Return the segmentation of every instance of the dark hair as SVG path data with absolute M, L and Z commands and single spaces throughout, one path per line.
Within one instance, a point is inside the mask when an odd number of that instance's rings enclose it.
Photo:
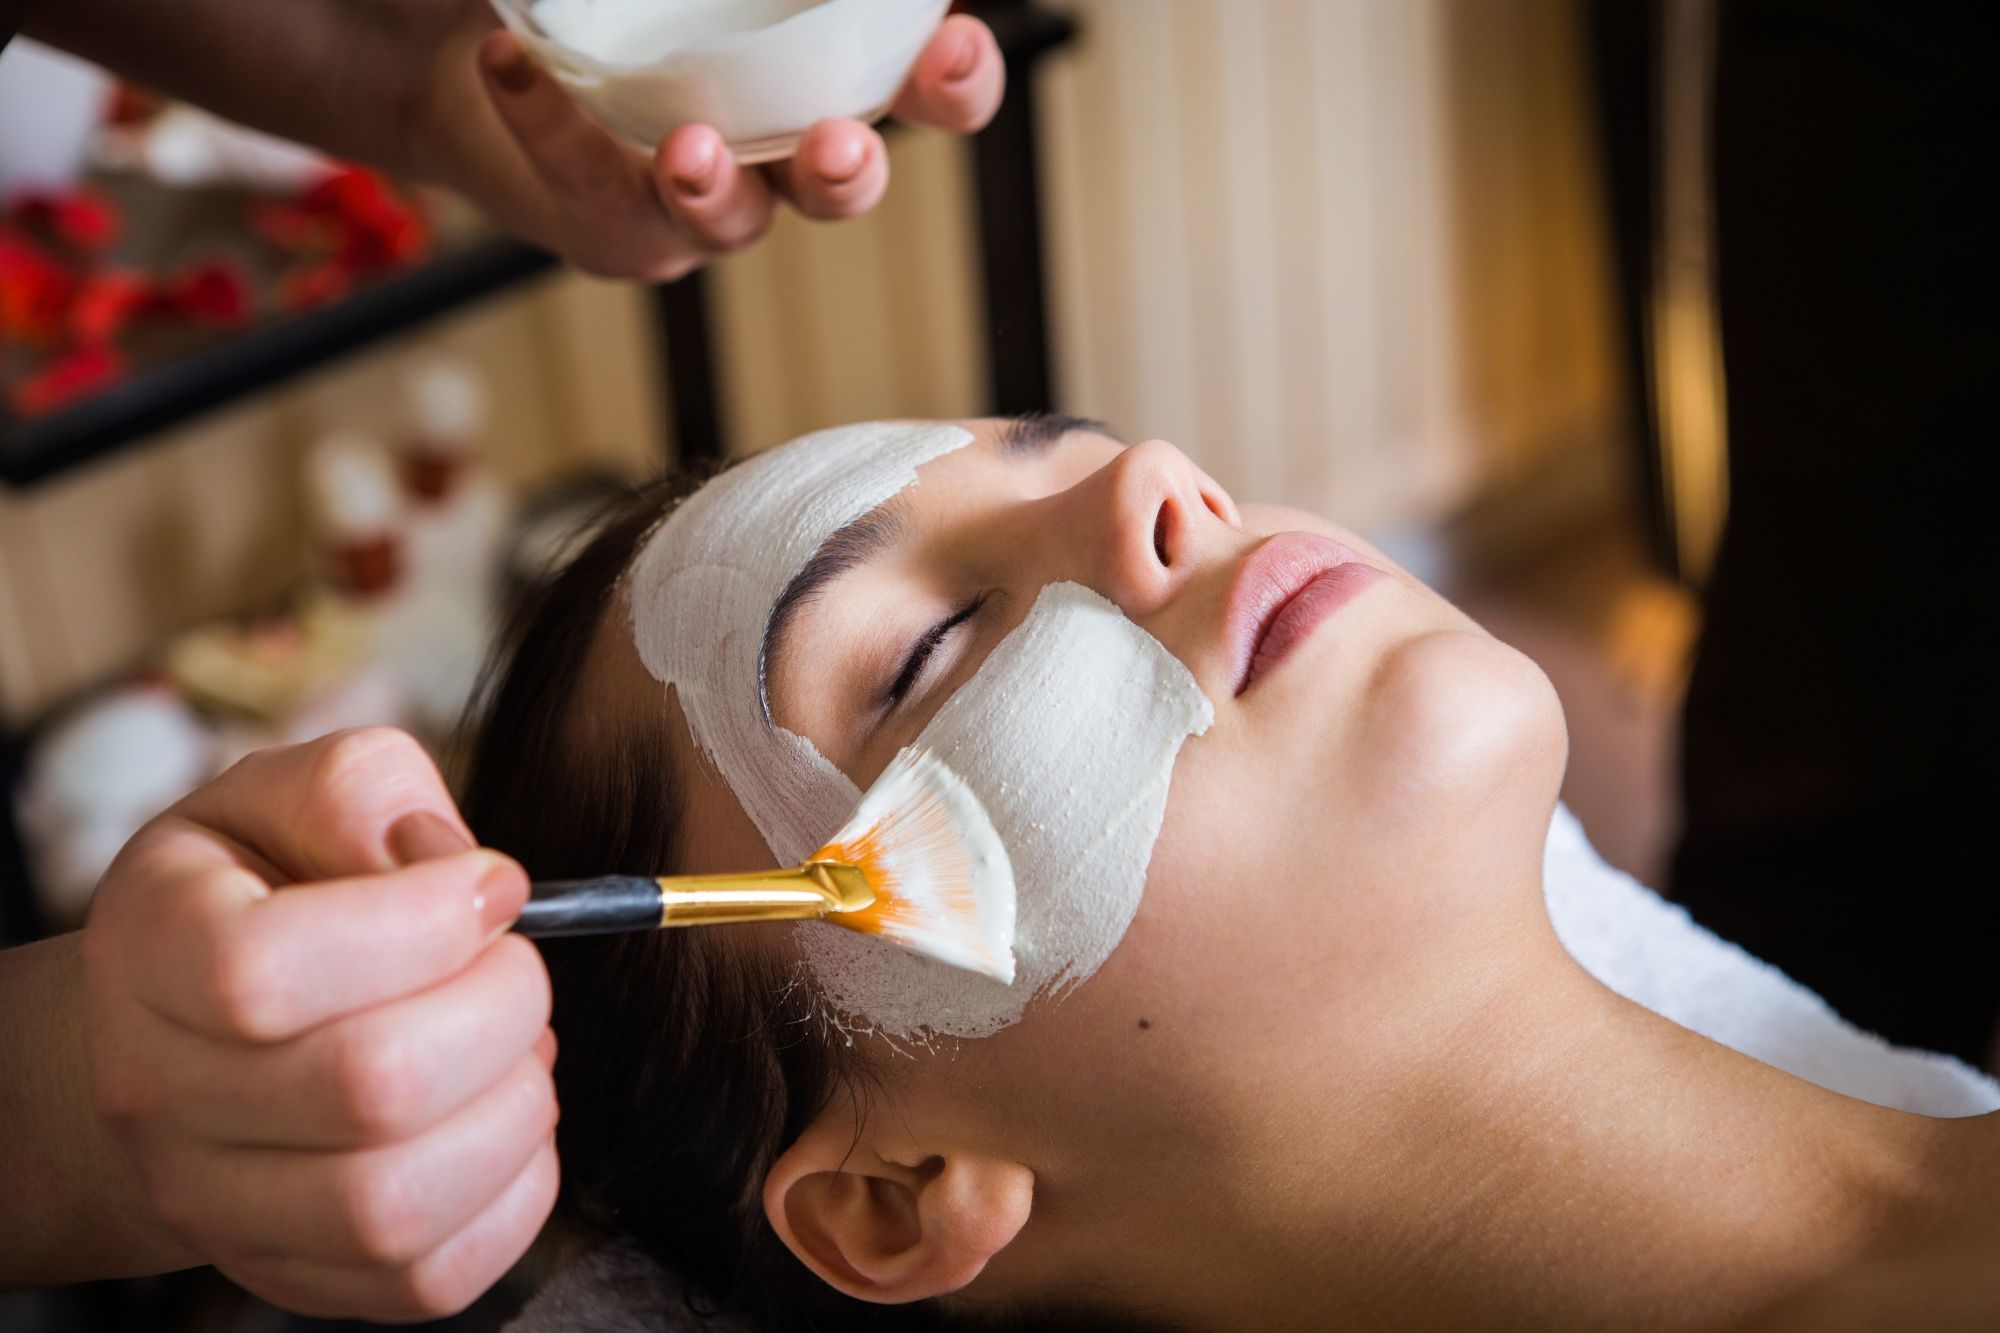
M 744 1319 L 759 1328 L 837 1330 L 1008 1328 L 1099 1330 L 1136 1326 L 1052 1314 L 991 1317 L 948 1314 L 934 1302 L 891 1308 L 850 1300 L 819 1280 L 784 1247 L 764 1216 L 760 1190 L 771 1163 L 835 1097 L 869 1095 L 869 1056 L 813 1021 L 812 997 L 794 984 L 791 960 L 744 944 L 742 932 L 710 929 L 545 942 L 542 946 L 554 987 L 564 1220 L 574 1228 L 631 1242 L 678 1276 L 690 1312 Z M 706 478 L 685 473 L 612 501 L 596 535 L 559 576 L 516 608 L 489 676 L 463 791 L 464 814 L 481 842 L 511 854 L 537 879 L 673 870 L 678 862 L 681 804 L 662 711 L 653 727 L 605 717 L 583 685 L 587 662 L 625 570 L 661 516 Z

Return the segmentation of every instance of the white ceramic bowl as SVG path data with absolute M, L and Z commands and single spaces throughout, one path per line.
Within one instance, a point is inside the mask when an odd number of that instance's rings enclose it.
M 789 157 L 810 125 L 833 116 L 873 121 L 885 113 L 949 6 L 949 0 L 491 0 L 501 17 L 547 71 L 616 132 L 649 149 L 682 124 L 705 123 L 717 128 L 740 162 L 763 162 Z

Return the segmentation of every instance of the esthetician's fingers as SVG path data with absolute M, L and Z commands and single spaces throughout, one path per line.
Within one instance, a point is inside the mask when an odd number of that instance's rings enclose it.
M 663 209 L 647 157 L 609 132 L 534 64 L 513 35 L 503 29 L 491 33 L 480 46 L 479 63 L 490 101 L 534 172 L 556 212 L 554 241 L 573 264 L 600 275 L 668 282 L 686 274 L 706 257 L 698 243 Z
M 547 975 L 532 944 L 512 935 L 497 941 L 457 978 L 408 999 L 364 1010 L 272 1048 L 211 1041 L 170 1023 L 149 1023 L 135 1033 L 154 1058 L 107 1060 L 95 1086 L 99 1110 L 115 1125 L 138 1125 L 149 1115 L 171 1116 L 176 1132 L 187 1139 L 249 1147 L 324 1149 L 373 1147 L 414 1137 L 457 1112 L 530 1053 L 551 1067 L 554 1057 Z
M 334 733 L 307 743 L 274 747 L 253 753 L 176 805 L 171 812 L 256 854 L 287 880 L 306 881 L 392 870 L 411 861 L 475 846 L 431 757 L 408 733 L 393 728 L 371 727 Z
M 538 1151 L 528 1165 L 479 1216 L 417 1262 L 392 1268 L 325 1265 L 286 1256 L 261 1257 L 221 1267 L 234 1281 L 274 1304 L 301 1314 L 325 1318 L 362 1318 L 384 1322 L 410 1322 L 443 1318 L 462 1311 L 501 1278 L 531 1246 L 549 1216 L 558 1192 L 561 1170 L 552 1138 Z
M 553 1082 L 538 1058 L 531 1054 L 467 1106 L 417 1138 L 368 1151 L 339 1153 L 234 1148 L 182 1154 L 160 1163 L 145 1181 L 150 1201 L 176 1235 L 191 1237 L 203 1255 L 281 1254 L 321 1263 L 392 1268 L 420 1260 L 482 1213 L 534 1159 L 555 1129 L 557 1114 Z
M 553 1209 L 560 1181 L 559 1159 L 552 1136 L 513 1183 L 480 1215 L 422 1259 L 399 1274 L 389 1293 L 402 1307 L 404 1319 L 426 1319 L 461 1310 L 498 1281 L 529 1248 Z
M 635 172 L 635 155 L 538 68 L 509 31 L 497 30 L 480 46 L 480 64 L 492 103 L 542 179 L 569 201 L 623 207 L 629 202 L 635 182 L 643 183 L 643 168 Z
M 890 172 L 887 150 L 877 132 L 854 120 L 834 119 L 815 123 L 802 138 L 793 158 L 764 168 L 777 190 L 801 213 L 816 220 L 829 221 L 857 217 L 874 209 L 888 189 Z
M 775 212 L 775 199 L 763 173 L 741 167 L 729 152 L 719 132 L 707 125 L 686 125 L 674 131 L 660 144 L 653 163 L 653 182 L 661 206 L 708 254 L 724 254 L 744 248 L 760 240 L 770 226 Z
M 270 892 L 249 871 L 201 863 L 197 844 L 186 838 L 165 844 L 148 876 L 153 895 L 129 915 L 132 934 L 153 946 L 126 950 L 124 986 L 154 1012 L 216 1038 L 253 1043 L 283 1042 L 338 1016 L 420 992 L 464 971 L 518 916 L 529 888 L 519 865 L 495 853 L 480 851 L 419 863 L 394 873 L 351 878 Z M 90 941 L 86 934 L 86 969 L 92 965 Z
M 923 52 L 891 111 L 896 117 L 962 134 L 976 133 L 992 120 L 1004 99 L 1006 75 L 1004 58 L 990 29 L 981 21 L 965 14 L 949 16 Z

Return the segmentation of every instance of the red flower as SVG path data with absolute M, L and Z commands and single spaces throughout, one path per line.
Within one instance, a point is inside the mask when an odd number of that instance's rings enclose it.
M 153 294 L 152 283 L 141 274 L 122 270 L 105 270 L 86 277 L 79 283 L 67 313 L 67 325 L 72 341 L 81 346 L 106 345 L 114 342 L 130 320 L 147 305 Z
M 51 412 L 120 378 L 124 371 L 124 362 L 115 351 L 103 346 L 92 346 L 72 350 L 11 387 L 8 393 L 8 407 L 19 417 L 33 417 Z
M 102 195 L 84 190 L 72 190 L 59 193 L 28 193 L 17 197 L 9 211 L 10 220 L 23 226 L 38 229 L 68 247 L 85 251 L 100 251 L 116 242 L 122 231 L 122 219 L 115 205 Z
M 333 248 L 339 241 L 339 228 L 333 220 L 304 206 L 300 201 L 262 203 L 251 210 L 250 221 L 254 230 L 276 249 L 292 254 L 324 252 Z
M 196 262 L 167 277 L 112 266 L 110 252 L 121 232 L 121 217 L 112 201 L 90 192 L 31 194 L 11 202 L 0 219 L 0 345 L 30 348 L 30 357 L 8 359 L 12 371 L 39 366 L 4 392 L 7 405 L 22 417 L 54 411 L 124 376 L 128 367 L 116 348 L 136 320 L 234 329 L 254 319 L 259 301 L 242 267 L 223 259 Z M 290 200 L 253 206 L 248 221 L 265 240 L 294 259 L 274 294 L 277 308 L 292 313 L 336 302 L 372 273 L 408 266 L 427 255 L 430 229 L 421 209 L 375 172 L 348 166 Z
M 377 173 L 359 167 L 344 167 L 286 203 L 264 205 L 253 214 L 253 225 L 272 244 L 294 254 L 317 253 L 331 258 L 354 276 L 409 264 L 423 258 L 429 249 L 429 228 L 421 213 Z
M 277 298 L 282 309 L 294 313 L 329 304 L 345 296 L 354 283 L 346 266 L 336 261 L 328 261 L 296 270 L 284 275 Z
M 164 284 L 158 298 L 164 310 L 221 327 L 237 327 L 249 322 L 253 312 L 249 283 L 235 266 L 223 260 L 215 259 L 190 266 Z
M 351 267 L 364 270 L 405 265 L 422 258 L 428 249 L 428 227 L 415 209 L 395 193 L 383 176 L 364 169 L 352 168 L 335 175 L 309 192 L 305 198 L 323 203 L 344 225 L 341 259 Z
M 104 196 L 77 190 L 52 200 L 51 223 L 56 233 L 71 244 L 83 249 L 101 250 L 115 243 L 122 232 L 122 219 L 116 207 Z
M 74 273 L 51 253 L 26 238 L 0 228 L 0 339 L 43 345 L 59 336 L 78 281 Z

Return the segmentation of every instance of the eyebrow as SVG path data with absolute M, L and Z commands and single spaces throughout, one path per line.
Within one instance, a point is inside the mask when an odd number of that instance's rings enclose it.
M 758 692 L 767 725 L 771 722 L 768 683 L 771 663 L 781 659 L 791 628 L 799 613 L 838 579 L 876 558 L 900 539 L 907 529 L 903 495 L 899 494 L 874 510 L 836 530 L 781 591 L 768 618 L 758 658 Z M 1117 439 L 1103 422 L 1070 414 L 1035 412 L 1012 417 L 1003 424 L 998 438 L 1002 453 L 1010 458 L 1031 455 L 1052 447 L 1074 431 L 1089 431 Z
M 1120 438 L 1102 421 L 1081 416 L 1049 412 L 1031 412 L 1010 418 L 1003 424 L 999 438 L 1002 451 L 1009 455 L 1033 453 L 1052 446 L 1070 433 L 1082 431 L 1096 433 L 1115 440 Z
M 865 564 L 896 543 L 907 527 L 900 494 L 834 532 L 789 582 L 773 605 L 760 648 L 758 675 L 759 696 L 767 724 L 771 721 L 768 691 L 769 665 L 783 653 L 786 637 L 798 613 L 841 577 Z

